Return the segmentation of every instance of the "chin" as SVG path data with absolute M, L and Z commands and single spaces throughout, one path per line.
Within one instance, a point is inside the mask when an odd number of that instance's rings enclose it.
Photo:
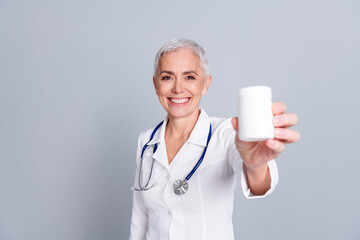
M 196 108 L 192 109 L 168 109 L 167 114 L 168 112 L 168 116 L 175 118 L 182 118 L 193 115 L 193 114 L 197 114 L 199 110 L 199 108 Z

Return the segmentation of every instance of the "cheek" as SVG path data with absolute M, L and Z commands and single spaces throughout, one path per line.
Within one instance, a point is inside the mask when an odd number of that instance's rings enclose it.
M 200 83 L 201 84 L 197 84 L 195 88 L 194 86 L 194 91 L 193 89 L 194 94 L 199 95 L 203 95 L 204 91 L 204 84 Z
M 160 87 L 162 88 L 158 88 L 157 95 L 160 97 L 167 98 L 168 95 L 171 94 L 171 88 L 165 87 Z
M 165 85 L 160 83 L 158 83 L 157 86 L 156 90 L 157 94 L 158 95 L 162 95 L 167 92 L 166 88 L 167 89 Z

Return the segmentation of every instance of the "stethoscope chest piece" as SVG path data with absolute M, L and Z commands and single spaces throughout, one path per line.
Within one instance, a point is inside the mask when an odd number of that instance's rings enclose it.
M 173 185 L 174 191 L 176 195 L 182 195 L 186 193 L 188 189 L 188 184 L 186 180 L 182 181 L 183 180 L 179 180 L 175 181 Z

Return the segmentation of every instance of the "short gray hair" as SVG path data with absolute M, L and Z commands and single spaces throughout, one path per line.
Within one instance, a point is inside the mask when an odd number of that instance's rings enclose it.
M 156 74 L 160 58 L 166 54 L 183 48 L 187 48 L 193 51 L 193 53 L 199 57 L 201 65 L 204 71 L 204 77 L 206 77 L 209 75 L 209 71 L 208 62 L 205 51 L 200 45 L 193 41 L 188 39 L 173 39 L 163 45 L 159 50 L 156 55 L 154 66 L 154 77 Z

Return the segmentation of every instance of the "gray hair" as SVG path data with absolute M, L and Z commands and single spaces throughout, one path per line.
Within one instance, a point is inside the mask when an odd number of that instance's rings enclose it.
M 183 48 L 187 48 L 193 51 L 193 53 L 199 57 L 201 65 L 204 71 L 204 77 L 206 77 L 209 75 L 209 71 L 208 62 L 205 51 L 200 45 L 193 41 L 188 39 L 173 39 L 163 45 L 159 50 L 156 55 L 154 66 L 154 77 L 156 74 L 160 58 L 166 54 Z

